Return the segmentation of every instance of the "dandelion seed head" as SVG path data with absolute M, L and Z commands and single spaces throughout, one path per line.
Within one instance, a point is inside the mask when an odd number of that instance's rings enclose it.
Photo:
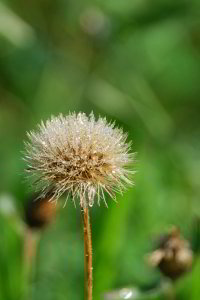
M 107 206 L 104 192 L 106 192 L 114 199 L 116 191 L 122 193 L 126 186 L 132 184 L 131 174 L 135 172 L 130 169 L 134 160 L 134 153 L 131 153 L 131 145 L 127 141 L 127 134 L 123 133 L 122 129 L 114 127 L 114 123 L 108 123 L 105 118 L 99 117 L 96 121 L 93 112 L 88 116 L 83 113 L 76 114 L 71 112 L 68 116 L 60 115 L 38 125 L 38 130 L 27 133 L 29 141 L 25 143 L 25 160 L 27 164 L 26 170 L 33 179 L 33 183 L 37 190 L 41 190 L 44 197 L 49 191 L 53 192 L 51 200 L 57 200 L 62 194 L 67 193 L 67 200 L 69 195 L 71 195 L 74 203 L 79 199 L 81 207 L 92 206 L 96 198 L 99 205 L 102 199 Z

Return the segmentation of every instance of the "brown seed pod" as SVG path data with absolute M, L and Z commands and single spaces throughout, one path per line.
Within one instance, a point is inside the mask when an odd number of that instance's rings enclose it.
M 177 279 L 186 272 L 190 270 L 192 266 L 193 260 L 193 252 L 190 247 L 189 242 L 182 237 L 179 230 L 175 226 L 169 233 L 160 237 L 156 250 L 148 255 L 148 261 L 150 265 L 154 267 L 158 267 L 163 274 L 173 280 Z
M 25 217 L 24 215 L 25 222 L 28 226 L 29 228 L 34 229 L 41 229 L 45 227 L 45 226 L 49 224 L 55 215 L 56 211 L 56 206 L 55 202 L 50 201 L 51 197 L 51 194 L 47 194 L 44 198 L 39 198 L 38 195 L 32 196 L 29 200 L 25 206 L 24 211 Z

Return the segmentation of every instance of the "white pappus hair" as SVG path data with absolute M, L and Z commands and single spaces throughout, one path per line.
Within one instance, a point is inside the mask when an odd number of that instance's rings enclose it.
M 122 129 L 114 128 L 114 123 L 108 123 L 105 118 L 99 117 L 96 121 L 93 112 L 88 117 L 83 113 L 71 113 L 66 116 L 60 115 L 57 117 L 53 117 L 45 123 L 41 122 L 37 131 L 33 131 L 27 134 L 29 141 L 25 143 L 25 154 L 24 158 L 27 163 L 26 171 L 34 178 L 33 183 L 44 197 L 50 190 L 52 194 L 51 200 L 57 200 L 62 194 L 67 193 L 66 202 L 70 194 L 74 202 L 79 199 L 81 207 L 94 205 L 93 204 L 96 197 L 98 205 L 101 199 L 106 203 L 104 192 L 107 192 L 111 197 L 115 199 L 115 193 L 118 192 L 122 193 L 126 186 L 132 184 L 130 175 L 134 173 L 130 168 L 134 160 L 134 153 L 131 153 L 131 144 L 126 142 L 127 138 L 127 134 L 123 133 Z

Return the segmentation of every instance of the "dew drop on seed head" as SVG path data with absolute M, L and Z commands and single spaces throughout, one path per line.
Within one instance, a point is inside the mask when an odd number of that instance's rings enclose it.
M 92 207 L 94 203 L 94 199 L 89 199 L 89 206 Z

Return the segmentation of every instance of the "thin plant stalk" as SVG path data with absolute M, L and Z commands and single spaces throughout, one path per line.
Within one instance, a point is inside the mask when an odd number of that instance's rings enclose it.
M 92 274 L 93 270 L 92 263 L 92 244 L 91 231 L 89 213 L 88 206 L 84 206 L 86 207 L 82 207 L 81 211 L 82 215 L 84 232 L 84 260 L 85 280 L 85 296 L 87 300 L 92 300 L 93 277 Z
M 25 231 L 24 242 L 24 274 L 27 284 L 25 287 L 25 292 L 24 290 L 25 295 L 25 299 L 26 298 L 28 294 L 30 298 L 30 282 L 31 282 L 34 275 L 35 268 L 34 270 L 34 268 L 36 255 L 37 251 L 37 247 L 39 238 L 39 235 L 38 235 L 31 230 L 32 229 L 27 228 Z

